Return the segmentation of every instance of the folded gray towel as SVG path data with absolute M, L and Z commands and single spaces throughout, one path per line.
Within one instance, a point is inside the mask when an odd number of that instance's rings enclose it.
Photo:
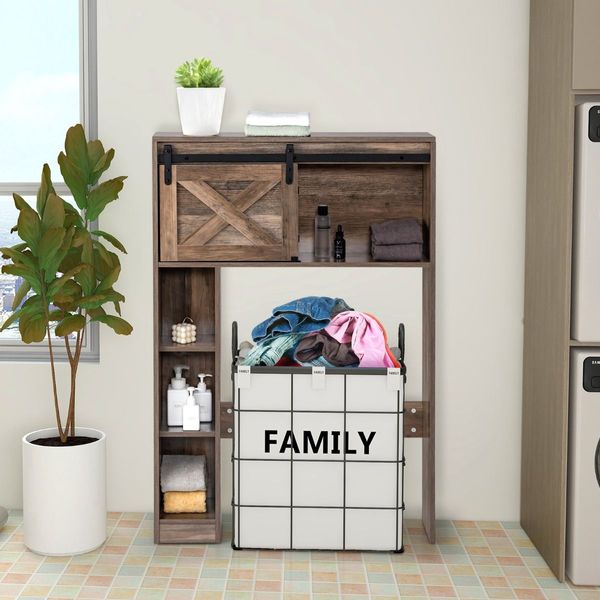
M 411 244 L 416 243 L 423 243 L 423 228 L 421 222 L 413 218 L 405 218 L 403 219 L 388 220 L 384 222 L 371 225 L 371 240 L 373 244 L 382 245 Z
M 383 245 L 371 244 L 371 252 L 373 260 L 378 261 L 420 261 L 423 257 L 423 245 L 419 243 L 411 243 L 407 244 Z
M 202 455 L 164 455 L 162 458 L 160 475 L 162 492 L 180 491 L 181 492 L 206 491 L 206 458 Z

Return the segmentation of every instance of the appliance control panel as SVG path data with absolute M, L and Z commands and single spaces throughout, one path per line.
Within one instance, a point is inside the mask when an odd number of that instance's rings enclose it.
M 591 142 L 600 142 L 600 105 L 594 105 L 589 109 L 588 118 L 588 136 Z
M 589 392 L 600 392 L 600 356 L 591 356 L 584 359 L 583 372 L 583 389 Z

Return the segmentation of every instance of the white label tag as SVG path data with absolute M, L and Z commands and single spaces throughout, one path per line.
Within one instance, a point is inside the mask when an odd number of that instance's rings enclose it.
M 250 389 L 251 385 L 251 370 L 250 366 L 238 366 L 237 377 L 237 383 L 239 389 Z
M 401 370 L 398 368 L 387 368 L 387 391 L 400 391 L 402 382 L 401 377 Z
M 321 366 L 313 366 L 312 369 L 312 389 L 325 389 L 326 385 L 325 372 L 325 367 Z

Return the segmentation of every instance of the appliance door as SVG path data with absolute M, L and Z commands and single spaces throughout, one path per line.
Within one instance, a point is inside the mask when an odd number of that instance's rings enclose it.
M 584 103 L 576 107 L 575 186 L 573 242 L 572 297 L 572 338 L 579 341 L 592 342 L 600 342 L 600 253 L 600 103 Z
M 567 558 L 567 573 L 572 582 L 579 585 L 600 585 L 600 352 L 596 355 L 590 355 L 588 350 L 573 350 L 571 356 L 571 388 L 569 428 L 568 497 Z

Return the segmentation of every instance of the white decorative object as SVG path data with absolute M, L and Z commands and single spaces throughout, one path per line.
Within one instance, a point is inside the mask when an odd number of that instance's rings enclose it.
M 191 318 L 187 317 L 180 323 L 172 325 L 172 342 L 180 344 L 187 344 L 196 342 L 197 337 L 196 332 L 196 327 Z
M 197 136 L 208 136 L 217 135 L 220 130 L 225 98 L 225 88 L 191 88 L 177 87 L 177 94 L 182 131 L 184 135 Z
M 49 447 L 33 444 L 33 440 L 57 436 L 57 428 L 38 430 L 22 437 L 23 462 L 23 499 L 24 543 L 30 550 L 39 554 L 60 556 L 80 554 L 92 551 L 104 543 L 107 534 L 106 523 L 106 438 L 104 433 L 94 429 L 77 427 L 75 435 L 96 438 L 94 442 L 76 446 Z

